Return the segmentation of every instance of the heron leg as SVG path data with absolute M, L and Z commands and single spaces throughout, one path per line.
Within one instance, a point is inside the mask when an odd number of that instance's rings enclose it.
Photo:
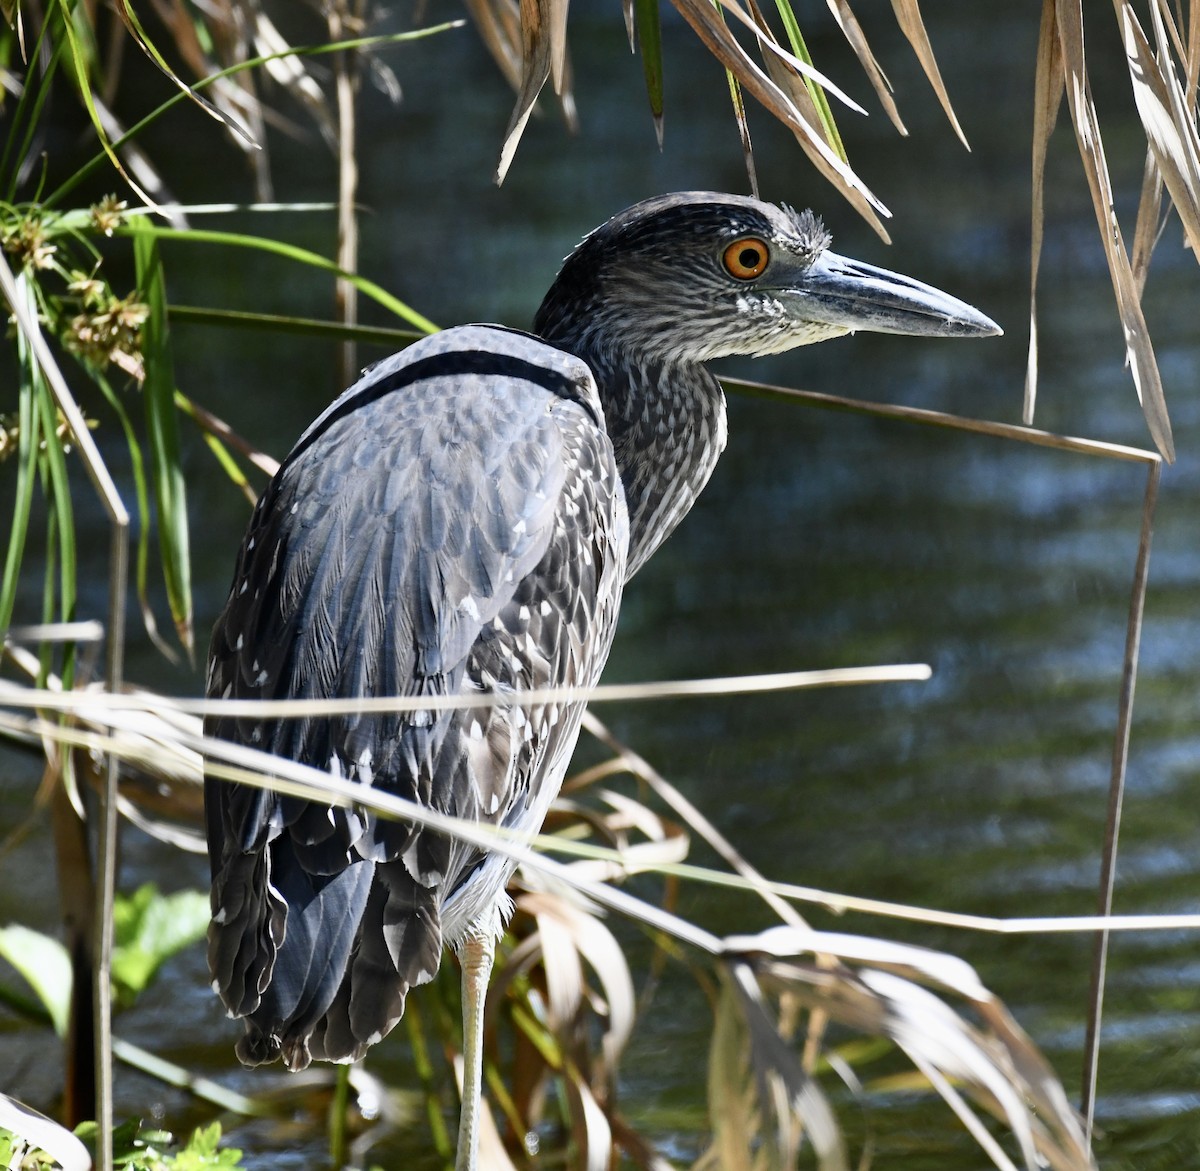
M 477 1171 L 483 1060 L 484 1008 L 494 957 L 495 939 L 491 931 L 478 934 L 472 933 L 463 941 L 459 952 L 462 971 L 463 1047 L 464 1060 L 461 1111 L 455 1171 Z

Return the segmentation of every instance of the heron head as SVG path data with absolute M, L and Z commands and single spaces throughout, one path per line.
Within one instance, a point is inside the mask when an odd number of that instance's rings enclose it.
M 569 257 L 539 311 L 534 330 L 553 341 L 567 341 L 572 333 L 596 350 L 628 348 L 666 359 L 701 361 L 738 354 L 760 355 L 779 352 L 859 330 L 944 337 L 988 336 L 1002 332 L 994 322 L 964 302 L 916 280 L 840 256 L 830 250 L 831 237 L 816 215 L 737 196 L 703 192 L 663 195 L 632 206 L 589 235 Z

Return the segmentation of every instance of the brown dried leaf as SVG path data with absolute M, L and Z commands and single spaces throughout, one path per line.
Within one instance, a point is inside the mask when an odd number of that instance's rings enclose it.
M 793 64 L 796 59 L 770 50 L 774 43 L 773 38 L 760 34 L 760 43 L 763 48 L 763 62 L 772 81 L 791 101 L 798 115 L 807 123 L 813 134 L 828 140 L 828 135 L 823 125 L 820 113 L 809 89 Z M 757 21 L 761 21 L 764 34 L 768 31 L 756 4 L 751 0 L 753 13 Z M 837 151 L 835 142 L 829 144 Z M 845 151 L 839 151 L 839 158 Z
M 1128 3 L 1121 6 L 1122 30 L 1136 106 L 1160 173 L 1183 224 L 1192 251 L 1200 257 L 1200 139 L 1172 65 L 1162 14 L 1157 3 L 1151 6 L 1158 49 L 1157 59 L 1134 13 Z
M 817 1157 L 819 1171 L 849 1171 L 842 1134 L 828 1101 L 813 1078 L 804 1069 L 790 1043 L 781 1034 L 778 1023 L 749 965 L 735 962 L 726 972 L 736 991 L 740 1010 L 748 1030 L 750 1062 L 758 1090 L 758 1110 L 763 1119 L 763 1136 L 774 1149 L 777 1165 L 788 1168 L 795 1165 L 802 1136 L 807 1137 Z
M 533 915 L 538 926 L 541 959 L 546 976 L 548 1019 L 551 1028 L 560 1034 L 577 1016 L 583 1002 L 584 979 L 578 941 L 565 917 L 558 913 L 555 896 L 531 893 L 520 900 L 521 909 Z
M 643 803 L 613 790 L 603 789 L 598 796 L 614 810 L 609 823 L 615 829 L 621 831 L 635 829 L 652 843 L 659 843 L 667 840 L 671 833 L 671 829 L 660 816 Z
M 901 119 L 893 97 L 890 83 L 869 46 L 864 33 L 847 0 L 828 0 L 828 5 L 844 36 L 858 58 L 872 85 L 882 106 L 899 133 L 906 136 L 908 132 Z
M 577 1153 L 582 1155 L 581 1165 L 587 1171 L 608 1171 L 612 1157 L 612 1132 L 605 1113 L 596 1099 L 586 1080 L 578 1070 L 569 1065 L 564 1080 L 569 1104 L 573 1137 Z
M 899 25 L 912 46 L 955 132 L 964 146 L 970 151 L 969 144 L 954 112 L 944 84 L 920 13 L 918 0 L 892 0 L 893 8 Z
M 1175 461 L 1174 445 L 1160 377 L 1120 227 L 1115 214 L 1110 177 L 1085 65 L 1081 9 L 1074 0 L 1058 0 L 1055 14 L 1066 75 L 1068 101 L 1113 284 L 1125 338 L 1126 356 L 1150 434 L 1163 457 L 1169 462 Z
M 330 110 L 328 101 L 322 89 L 305 65 L 302 57 L 292 54 L 287 55 L 291 46 L 262 9 L 255 7 L 253 14 L 253 40 L 256 53 L 269 58 L 263 66 L 274 81 L 288 91 L 309 113 L 317 124 L 324 140 L 331 145 L 337 142 L 336 122 Z
M 521 0 L 521 75 L 517 98 L 506 132 L 495 177 L 497 185 L 503 182 L 539 93 L 550 75 L 552 52 L 550 30 L 552 15 L 550 10 L 553 0 Z
M 1155 160 L 1154 152 L 1148 145 L 1144 166 L 1142 188 L 1139 198 L 1138 211 L 1131 254 L 1131 264 L 1136 288 L 1139 296 L 1143 294 L 1151 258 L 1165 222 L 1161 214 L 1163 184 L 1161 172 Z
M 550 44 L 550 76 L 555 93 L 562 94 L 566 78 L 566 39 L 568 0 L 548 0 L 548 3 L 539 6 L 548 9 L 545 16 Z
M 1044 232 L 1044 181 L 1048 144 L 1056 122 L 1064 91 L 1064 71 L 1055 20 L 1055 0 L 1043 0 L 1037 57 L 1032 145 L 1031 279 L 1030 294 L 1030 334 L 1023 414 L 1023 422 L 1028 426 L 1033 424 L 1037 389 L 1038 355 L 1037 310 L 1037 287 Z
M 734 970 L 754 968 L 760 978 L 845 1025 L 868 1034 L 889 1037 L 920 1068 L 990 1153 L 995 1150 L 957 1092 L 964 1089 L 982 1107 L 1004 1122 L 1016 1137 L 1029 1170 L 1048 1164 L 1062 1171 L 1092 1171 L 1094 1164 L 1077 1117 L 1056 1077 L 1016 1022 L 981 983 L 971 967 L 955 957 L 909 945 L 843 934 L 777 927 L 755 936 L 725 940 L 730 955 L 746 957 Z M 928 982 L 961 998 L 987 1028 L 982 1031 L 925 986 Z M 832 968 L 804 957 L 830 954 L 844 961 Z M 749 979 L 743 970 L 739 978 L 749 997 Z
M 757 5 L 751 0 L 751 12 L 747 13 L 736 0 L 719 0 L 720 5 L 749 29 L 755 36 L 768 64 L 774 59 L 789 71 L 808 78 L 857 113 L 866 114 L 862 106 L 851 98 L 824 74 L 783 47 L 774 35 L 759 11 Z
M 972 966 L 958 957 L 917 946 L 879 938 L 837 932 L 819 931 L 807 926 L 779 925 L 753 935 L 725 937 L 724 943 L 727 950 L 738 955 L 763 954 L 778 957 L 794 956 L 807 953 L 835 955 L 846 962 L 859 963 L 896 970 L 932 983 L 967 999 L 976 1000 L 990 999 L 990 994 L 980 981 Z
M 512 24 L 512 6 L 504 0 L 468 0 L 468 7 L 495 57 L 517 88 L 517 98 L 505 135 L 495 177 L 497 184 L 503 183 L 537 99 L 548 78 L 553 78 L 553 85 L 568 125 L 574 127 L 575 109 L 569 86 L 569 66 L 566 56 L 567 0 L 520 0 L 519 12 L 520 72 L 515 69 L 516 52 Z
M 714 1010 L 714 1019 L 708 1059 L 708 1100 L 710 1123 L 712 1127 L 712 1145 L 702 1164 L 727 1171 L 753 1171 L 754 1164 L 751 1152 L 760 1132 L 760 1118 L 754 1107 L 754 1088 L 748 1062 L 748 1036 L 733 987 L 729 981 L 722 981 L 719 997 Z
M 585 960 L 597 976 L 608 1022 L 602 1038 L 603 1061 L 598 1068 L 605 1080 L 614 1073 L 617 1060 L 632 1031 L 636 1002 L 631 974 L 619 944 L 601 920 L 554 892 L 532 891 L 522 895 L 517 904 L 522 911 L 535 917 L 541 939 L 541 957 L 546 972 L 551 1024 L 558 1032 L 573 1023 L 583 1008 L 585 988 L 581 960 Z
M 515 91 L 521 86 L 521 39 L 519 14 L 515 0 L 464 0 L 465 5 L 486 47 L 509 84 Z

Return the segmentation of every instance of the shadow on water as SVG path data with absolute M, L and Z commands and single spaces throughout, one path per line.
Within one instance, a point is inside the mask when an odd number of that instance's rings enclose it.
M 604 709 L 613 728 L 674 779 L 769 876 L 817 887 L 989 915 L 1090 914 L 1094 903 L 1125 624 L 1145 472 L 1136 467 L 900 424 L 743 399 L 731 402 L 730 448 L 697 510 L 629 589 L 607 679 L 649 679 L 924 660 L 936 671 L 929 685 Z M 621 53 L 618 22 L 573 14 L 582 137 L 570 141 L 552 117 L 533 123 L 503 191 L 488 182 L 510 99 L 468 31 L 395 54 L 406 100 L 395 110 L 371 93 L 363 99 L 363 270 L 436 320 L 527 323 L 560 258 L 583 232 L 638 197 L 677 187 L 746 187 L 721 76 L 676 27 L 668 28 L 667 151 L 658 155 L 640 94 L 639 62 Z M 1028 143 L 1034 33 L 1029 12 L 997 28 L 983 6 L 925 14 L 973 154 L 958 147 L 899 37 L 875 29 L 913 137 L 901 142 L 878 115 L 842 121 L 851 156 L 896 214 L 890 251 L 827 194 L 782 132 L 754 118 L 764 195 L 825 210 L 839 250 L 921 277 L 977 304 L 1007 327 L 1003 340 L 964 344 L 861 336 L 736 369 L 751 378 L 1016 422 L 1020 410 L 1027 308 Z M 1153 560 L 1116 906 L 1123 911 L 1195 910 L 1199 887 L 1200 735 L 1196 721 L 1200 481 L 1195 270 L 1169 227 L 1147 297 L 1181 455 L 1164 480 Z M 1106 1168 L 1175 1168 L 1200 1139 L 1200 948 L 1194 935 L 1157 933 L 1115 940 L 1101 1069 L 1098 1150 Z M 1052 170 L 1066 178 L 1051 204 L 1044 270 L 1040 426 L 1146 446 L 1075 149 L 1064 131 L 1055 141 Z M 183 388 L 279 456 L 333 391 L 331 348 L 308 341 L 177 328 L 176 355 Z M 1076 1093 L 1090 943 L 1085 939 L 1001 939 L 863 919 L 837 920 L 815 909 L 813 923 L 914 940 L 963 954 L 1016 1012 Z M 709 1012 L 684 978 L 657 997 L 625 1063 L 627 1111 L 681 1158 L 698 1151 Z M 230 1076 L 234 1027 L 223 1022 L 197 950 L 181 957 L 120 1026 L 121 1034 L 223 1079 Z M 940 1105 L 899 1091 L 843 1111 L 845 1126 L 871 1136 L 881 1165 L 911 1169 L 978 1165 L 982 1158 Z M 182 247 L 166 256 L 175 300 L 325 315 L 329 290 L 240 254 L 219 268 L 197 268 Z M 198 628 L 205 632 L 223 599 L 246 509 L 191 443 Z M 54 920 L 48 840 L 36 834 L 0 861 L 0 915 L 29 922 Z M 5 1024 L 3 1090 L 42 1103 L 54 1095 L 56 1070 L 35 1040 Z M 121 883 L 204 884 L 206 867 L 126 831 Z M 316 147 L 275 146 L 280 191 L 328 199 L 333 169 Z M 764 922 L 757 905 L 731 895 L 688 889 L 681 910 L 720 933 Z M 130 677 L 183 692 L 198 690 L 198 677 L 168 670 L 142 641 L 131 647 Z M 137 1075 L 121 1072 L 121 1108 L 137 1114 L 153 1102 L 175 1123 L 183 1103 Z M 0 790 L 7 825 L 23 814 L 34 777 L 18 762 Z M 1090 67 L 1127 88 L 1114 39 L 1100 33 Z M 1124 200 L 1137 196 L 1142 156 L 1117 149 L 1112 160 Z M 168 171 L 228 199 L 229 176 L 187 175 L 185 160 L 166 160 Z M 330 252 L 328 220 L 296 220 L 296 240 Z M 403 1071 L 400 1036 L 371 1054 L 375 1069 Z M 840 45 L 814 40 L 818 62 L 844 60 Z M 388 1153 L 418 1167 L 417 1143 Z M 974 43 L 992 42 L 981 68 Z M 472 79 L 446 93 L 444 77 Z

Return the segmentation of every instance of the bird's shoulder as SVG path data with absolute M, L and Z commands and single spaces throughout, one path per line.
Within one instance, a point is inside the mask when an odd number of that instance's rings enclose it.
M 465 325 L 438 332 L 389 357 L 367 367 L 358 381 L 346 390 L 306 429 L 289 455 L 288 462 L 298 458 L 335 423 L 385 397 L 401 415 L 409 398 L 403 391 L 434 381 L 441 387 L 450 382 L 461 388 L 461 398 L 466 399 L 486 387 L 490 395 L 504 395 L 505 389 L 538 393 L 581 406 L 599 429 L 604 429 L 604 417 L 593 372 L 585 361 L 550 344 L 535 335 L 500 325 Z
M 208 692 L 215 697 L 333 698 L 370 694 L 423 694 L 451 690 L 481 632 L 503 627 L 521 582 L 537 569 L 551 567 L 555 584 L 564 585 L 580 540 L 594 524 L 609 535 L 598 546 L 613 551 L 627 540 L 623 495 L 591 372 L 585 363 L 530 336 L 490 326 L 467 326 L 440 333 L 373 367 L 307 429 L 261 499 L 241 548 L 228 602 L 213 632 Z M 296 756 L 304 722 L 276 724 L 269 742 L 224 726 L 219 734 Z

